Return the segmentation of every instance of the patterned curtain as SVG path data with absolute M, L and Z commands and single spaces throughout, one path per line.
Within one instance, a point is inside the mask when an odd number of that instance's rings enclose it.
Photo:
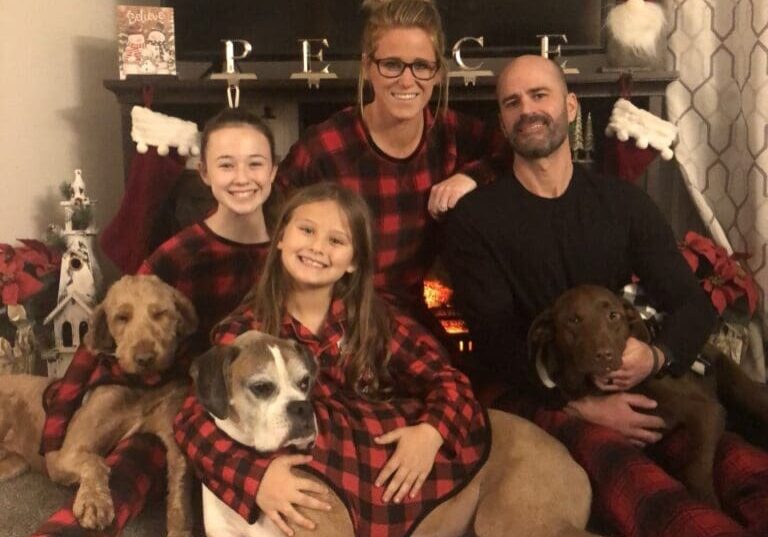
M 688 189 L 703 220 L 717 242 L 728 249 L 752 254 L 747 263 L 762 291 L 761 313 L 764 329 L 768 327 L 768 302 L 764 299 L 768 286 L 768 107 L 768 0 L 669 0 L 668 15 L 671 28 L 668 44 L 672 62 L 670 67 L 680 73 L 680 79 L 669 86 L 667 93 L 668 116 L 680 129 L 680 141 L 675 151 Z

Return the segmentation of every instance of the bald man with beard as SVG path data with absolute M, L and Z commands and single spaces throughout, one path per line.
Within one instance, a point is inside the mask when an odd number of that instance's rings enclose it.
M 522 56 L 510 62 L 499 76 L 497 88 L 500 121 L 511 151 L 492 162 L 497 180 L 464 197 L 446 219 L 444 259 L 453 279 L 456 303 L 468 324 L 476 349 L 473 358 L 503 392 L 493 406 L 528 417 L 563 442 L 590 476 L 594 489 L 593 521 L 603 531 L 622 536 L 698 537 L 768 535 L 768 455 L 728 432 L 719 444 L 714 473 L 723 511 L 692 499 L 683 485 L 672 477 L 690 450 L 684 430 L 665 433 L 662 419 L 647 413 L 657 403 L 643 395 L 624 392 L 651 375 L 680 375 L 689 368 L 716 322 L 716 313 L 677 248 L 671 228 L 652 200 L 638 187 L 615 178 L 600 176 L 573 164 L 568 141 L 568 124 L 575 119 L 578 103 L 558 65 L 539 56 Z M 651 297 L 668 316 L 652 345 L 630 337 L 624 352 L 622 369 L 593 380 L 605 394 L 567 402 L 558 390 L 544 387 L 529 359 L 526 338 L 532 320 L 566 290 L 580 284 L 597 284 L 618 291 L 636 274 Z

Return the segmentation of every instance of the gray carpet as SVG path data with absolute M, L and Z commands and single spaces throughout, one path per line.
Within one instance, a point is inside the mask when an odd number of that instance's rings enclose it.
M 30 534 L 39 527 L 41 523 L 71 499 L 74 489 L 57 486 L 41 475 L 30 472 L 9 481 L 0 483 L 0 537 L 23 537 Z M 160 537 L 165 535 L 164 502 L 158 502 L 153 505 L 148 505 L 144 512 L 135 520 L 130 523 L 122 535 L 126 537 Z

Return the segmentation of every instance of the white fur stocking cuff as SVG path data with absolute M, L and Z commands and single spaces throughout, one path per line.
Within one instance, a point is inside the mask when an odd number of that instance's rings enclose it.
M 661 156 L 665 160 L 670 160 L 675 155 L 671 147 L 677 137 L 678 130 L 675 125 L 656 116 L 645 110 L 638 108 L 626 99 L 620 98 L 615 104 L 605 131 L 606 136 L 614 136 L 621 141 L 626 141 L 630 138 L 634 138 L 636 146 L 641 149 L 651 147 L 659 151 Z
M 137 144 L 137 152 L 146 153 L 149 145 L 156 146 L 159 155 L 167 155 L 170 147 L 176 147 L 180 156 L 199 155 L 200 149 L 200 134 L 195 123 L 156 112 L 144 107 L 134 106 L 131 111 L 132 126 L 131 137 Z

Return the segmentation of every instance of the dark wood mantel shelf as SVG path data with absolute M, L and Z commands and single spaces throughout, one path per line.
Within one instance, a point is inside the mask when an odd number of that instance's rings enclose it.
M 160 104 L 221 103 L 226 84 L 223 80 L 200 79 L 181 79 L 171 76 L 135 76 L 125 80 L 104 80 L 104 86 L 115 94 L 122 105 L 142 104 L 142 89 L 148 85 L 154 88 L 154 102 Z M 322 101 L 349 101 L 354 99 L 357 85 L 356 78 L 345 78 L 321 80 L 318 88 L 309 88 L 305 80 L 286 79 L 262 78 L 255 80 L 243 80 L 240 84 L 242 98 L 252 102 L 260 96 L 279 95 L 285 98 L 293 98 L 303 102 Z M 620 96 L 619 73 L 600 73 L 570 74 L 566 76 L 570 89 L 580 97 L 616 97 Z M 677 73 L 669 71 L 634 72 L 632 82 L 632 94 L 639 97 L 663 97 L 667 85 L 677 78 Z M 495 77 L 482 77 L 477 79 L 475 86 L 466 86 L 461 78 L 452 78 L 451 83 L 451 98 L 461 100 L 494 100 Z

